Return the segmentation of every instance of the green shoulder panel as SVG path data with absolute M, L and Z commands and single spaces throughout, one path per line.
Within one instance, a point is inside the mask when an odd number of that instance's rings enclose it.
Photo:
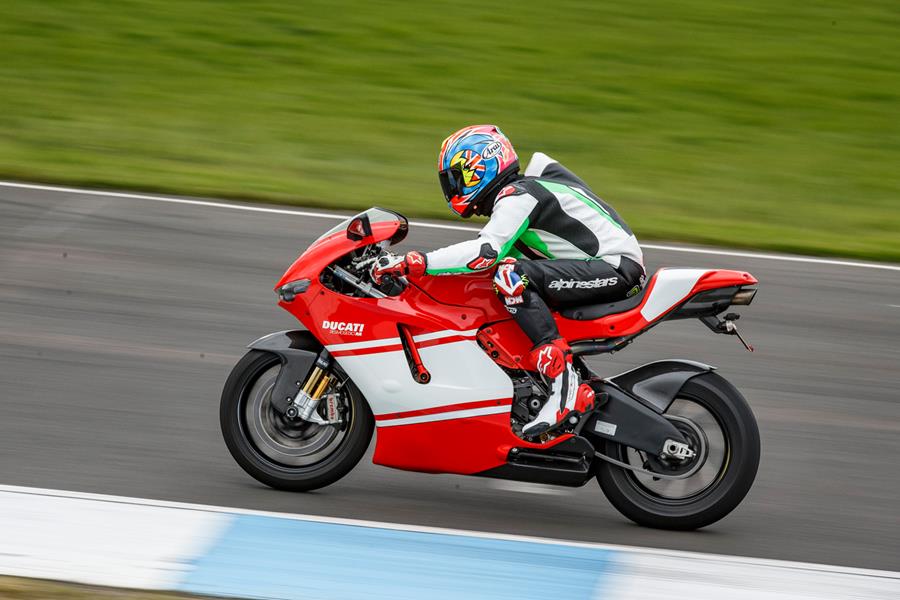
M 519 240 L 527 246 L 537 251 L 548 258 L 552 259 L 555 258 L 549 250 L 547 245 L 536 232 L 529 230 L 520 236 Z
M 617 228 L 622 229 L 621 224 L 616 221 L 603 206 L 584 194 L 578 190 L 568 185 L 555 182 L 537 179 L 536 182 L 549 191 L 554 193 L 571 195 L 602 216 Z

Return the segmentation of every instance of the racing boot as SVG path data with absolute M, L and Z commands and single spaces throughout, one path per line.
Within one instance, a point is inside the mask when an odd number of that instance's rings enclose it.
M 572 364 L 572 352 L 567 342 L 561 338 L 549 342 L 532 350 L 531 358 L 540 373 L 551 380 L 550 396 L 535 418 L 523 426 L 523 435 L 532 436 L 541 434 L 561 424 L 574 413 L 579 416 L 593 409 L 594 401 L 594 391 L 588 384 L 579 384 L 579 377 Z

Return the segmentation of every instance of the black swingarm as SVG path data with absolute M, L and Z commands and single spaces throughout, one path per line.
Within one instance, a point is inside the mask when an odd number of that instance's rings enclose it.
M 652 404 L 645 402 L 609 380 L 603 380 L 592 384 L 597 400 L 595 410 L 584 419 L 580 426 L 581 435 L 591 434 L 658 456 L 667 453 L 672 441 L 685 444 L 687 441 L 675 426 L 662 415 L 662 411 Z
M 578 429 L 581 435 L 591 434 L 658 456 L 671 453 L 671 442 L 683 444 L 687 441 L 674 425 L 663 416 L 685 383 L 693 377 L 712 371 L 714 367 L 698 362 L 683 360 L 665 360 L 646 364 L 611 378 L 590 382 L 598 400 L 595 411 L 583 420 Z

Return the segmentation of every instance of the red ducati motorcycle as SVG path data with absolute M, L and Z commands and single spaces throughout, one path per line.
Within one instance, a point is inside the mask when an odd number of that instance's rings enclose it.
M 758 467 L 760 444 L 756 421 L 744 397 L 709 365 L 687 360 L 660 360 L 605 379 L 595 375 L 581 357 L 620 350 L 653 326 L 668 320 L 697 318 L 715 333 L 739 335 L 728 307 L 751 304 L 757 281 L 750 273 L 726 270 L 665 268 L 653 275 L 642 292 L 626 300 L 568 308 L 555 315 L 560 331 L 572 346 L 576 371 L 596 392 L 595 409 L 535 438 L 523 438 L 521 430 L 548 398 L 548 385 L 529 360 L 530 343 L 492 290 L 492 271 L 408 280 L 387 278 L 377 286 L 369 275 L 374 259 L 407 236 L 408 220 L 394 212 L 374 207 L 336 226 L 313 243 L 287 271 L 275 287 L 279 303 L 306 328 L 273 333 L 254 341 L 226 381 L 219 418 L 225 441 L 236 462 L 255 479 L 281 490 L 306 491 L 329 485 L 348 473 L 364 455 L 376 427 L 378 431 L 373 463 L 404 470 L 469 475 L 578 487 L 595 477 L 609 501 L 624 515 L 642 525 L 673 529 L 692 529 L 709 525 L 733 511 L 750 489 Z

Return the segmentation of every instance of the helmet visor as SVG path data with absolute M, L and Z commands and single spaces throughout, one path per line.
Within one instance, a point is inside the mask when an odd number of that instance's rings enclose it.
M 455 198 L 463 195 L 463 191 L 465 186 L 463 174 L 461 169 L 457 167 L 452 167 L 447 169 L 441 170 L 438 174 L 441 187 L 446 200 L 450 202 Z

